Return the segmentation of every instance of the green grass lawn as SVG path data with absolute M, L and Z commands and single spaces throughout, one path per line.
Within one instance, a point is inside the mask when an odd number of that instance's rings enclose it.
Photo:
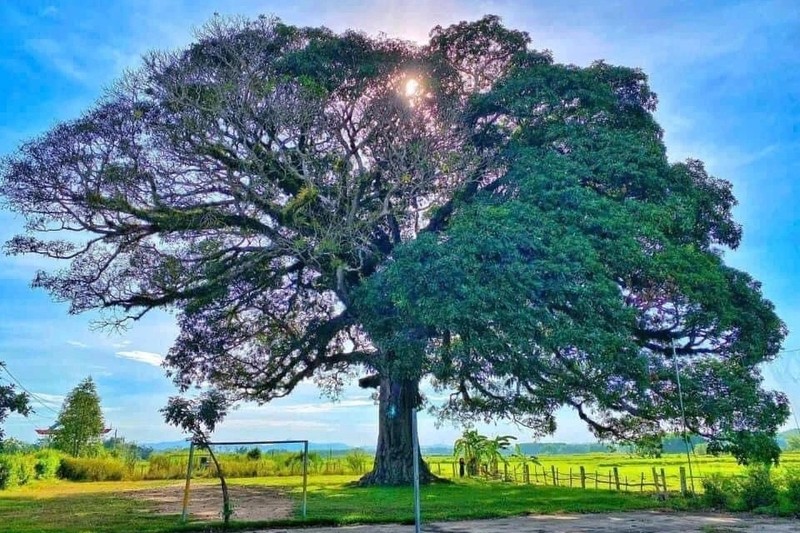
M 7 533 L 89 533 L 206 531 L 210 524 L 197 522 L 181 526 L 178 515 L 160 516 L 152 514 L 152 504 L 132 497 L 124 491 L 164 486 L 175 481 L 156 481 L 81 483 L 59 481 L 38 483 L 17 490 L 0 493 L 0 529 Z M 650 495 L 630 494 L 554 487 L 522 486 L 489 482 L 466 481 L 449 484 L 439 484 L 422 488 L 423 517 L 425 521 L 501 517 L 533 513 L 596 512 L 663 508 L 680 509 L 688 507 L 687 501 L 677 497 L 661 503 Z M 306 522 L 300 518 L 297 504 L 294 519 L 277 522 L 236 522 L 233 529 L 251 528 L 255 526 L 319 524 L 343 525 L 357 523 L 406 522 L 412 521 L 412 491 L 408 488 L 357 488 L 349 485 L 355 476 L 316 476 L 309 479 L 308 516 Z M 300 490 L 295 480 L 284 478 L 251 478 L 231 480 L 232 485 L 264 485 L 284 488 L 299 503 Z
M 656 467 L 659 474 L 662 467 L 665 472 L 669 490 L 679 490 L 679 470 L 681 466 L 685 467 L 688 475 L 688 466 L 685 454 L 666 454 L 659 458 L 649 458 L 631 457 L 621 453 L 588 454 L 540 456 L 538 467 L 529 462 L 531 482 L 541 484 L 545 482 L 542 473 L 546 472 L 548 476 L 547 483 L 551 485 L 551 467 L 555 467 L 561 480 L 560 485 L 569 485 L 568 478 L 571 469 L 574 478 L 578 478 L 580 466 L 584 467 L 588 477 L 593 478 L 596 474 L 602 480 L 607 480 L 616 466 L 622 483 L 626 480 L 631 484 L 640 483 L 643 475 L 646 483 L 652 483 L 652 467 Z M 738 476 L 746 474 L 746 467 L 740 466 L 732 456 L 722 456 L 697 455 L 692 457 L 693 473 L 696 478 L 713 474 L 723 474 L 727 476 Z M 455 459 L 451 456 L 435 456 L 426 458 L 433 473 L 446 478 L 452 478 Z M 779 476 L 786 468 L 800 468 L 800 452 L 784 452 L 781 456 L 780 465 L 773 470 Z M 522 481 L 522 462 L 512 459 L 509 464 L 509 475 L 515 476 L 518 481 Z M 702 487 L 699 479 L 695 479 L 695 490 L 701 491 Z M 594 480 L 587 480 L 587 486 L 594 488 Z M 601 483 L 598 488 L 607 490 L 609 486 Z M 645 490 L 653 491 L 654 487 L 646 487 Z M 577 479 L 573 479 L 573 486 L 578 484 Z M 504 468 L 500 465 L 501 473 Z

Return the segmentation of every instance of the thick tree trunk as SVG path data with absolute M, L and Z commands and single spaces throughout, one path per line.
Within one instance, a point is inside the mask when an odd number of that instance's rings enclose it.
M 410 485 L 413 481 L 413 449 L 411 425 L 411 409 L 419 405 L 418 383 L 413 381 L 393 381 L 381 377 L 379 388 L 379 434 L 373 470 L 361 478 L 359 484 L 363 486 L 378 485 Z M 420 456 L 420 483 L 429 483 L 435 479 Z

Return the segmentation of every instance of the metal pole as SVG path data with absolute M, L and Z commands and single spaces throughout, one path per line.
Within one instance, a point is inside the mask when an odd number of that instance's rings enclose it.
M 187 521 L 188 503 L 189 496 L 190 490 L 190 482 L 193 469 L 193 464 L 194 444 L 193 441 L 190 445 L 188 463 L 186 479 L 183 499 L 181 521 L 185 523 Z
M 675 369 L 677 386 L 679 395 L 679 401 L 681 410 L 683 425 L 683 434 L 689 470 L 690 481 L 693 493 L 695 492 L 693 472 L 690 451 L 690 445 L 687 433 L 687 428 L 685 410 L 684 406 L 682 388 L 680 378 L 679 368 L 677 356 L 675 348 L 674 340 L 672 340 L 671 345 Z
M 412 406 L 411 415 L 412 449 L 413 451 L 413 474 L 414 496 L 415 528 L 415 533 L 421 533 L 420 491 L 419 468 L 419 446 L 417 426 L 417 415 L 416 408 Z
M 307 486 L 308 464 L 308 441 L 304 441 L 303 464 L 303 477 L 302 510 L 302 517 L 305 519 L 307 516 Z

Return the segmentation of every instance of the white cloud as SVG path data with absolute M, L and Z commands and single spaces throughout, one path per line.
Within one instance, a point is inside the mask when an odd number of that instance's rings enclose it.
M 249 419 L 230 419 L 226 421 L 220 426 L 220 430 L 244 429 L 273 428 L 279 428 L 287 430 L 309 430 L 327 432 L 333 431 L 335 428 L 333 424 L 318 421 L 308 420 L 280 420 L 258 419 L 247 418 Z
M 124 348 L 130 345 L 132 341 L 128 340 L 122 340 L 122 341 L 115 343 L 112 344 L 112 347 L 117 348 Z
M 85 343 L 78 341 L 73 340 L 69 340 L 65 342 L 68 343 L 66 344 L 79 348 L 89 348 L 89 345 Z
M 116 352 L 116 356 L 134 361 L 143 363 L 158 367 L 163 363 L 163 357 L 159 354 L 150 352 L 134 350 L 135 351 L 124 351 Z
M 292 405 L 282 406 L 276 410 L 292 413 L 302 413 L 304 414 L 330 412 L 335 410 L 373 406 L 376 404 L 373 400 L 361 399 L 354 399 L 350 400 L 343 400 L 338 402 L 316 403 L 312 403 Z
M 78 64 L 64 49 L 60 43 L 52 39 L 42 38 L 30 39 L 25 41 L 25 47 L 35 55 L 47 63 L 53 68 L 66 76 L 79 81 L 85 81 L 87 78 L 87 74 L 83 67 Z
M 313 402 L 283 405 L 272 403 L 262 406 L 253 403 L 241 405 L 236 411 L 240 413 L 245 413 L 260 412 L 272 414 L 303 414 L 326 413 L 343 410 L 366 407 L 373 407 L 376 405 L 374 401 L 367 397 L 356 397 L 333 402 Z
M 39 399 L 43 403 L 51 407 L 60 407 L 63 403 L 66 398 L 64 395 L 58 395 L 50 394 L 46 393 L 34 392 L 35 397 Z

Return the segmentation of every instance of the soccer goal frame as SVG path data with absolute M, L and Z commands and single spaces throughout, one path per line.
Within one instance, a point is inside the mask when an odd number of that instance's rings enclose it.
M 194 451 L 196 447 L 203 448 L 209 448 L 212 446 L 246 446 L 268 444 L 303 444 L 303 452 L 302 473 L 303 477 L 302 488 L 302 502 L 301 506 L 303 519 L 307 518 L 307 489 L 308 467 L 308 452 L 309 440 L 266 440 L 262 441 L 224 441 L 190 442 L 189 454 L 182 506 L 181 521 L 186 523 L 188 516 L 188 508 L 191 482 L 194 460 L 193 462 Z M 223 471 L 220 475 L 224 475 Z

